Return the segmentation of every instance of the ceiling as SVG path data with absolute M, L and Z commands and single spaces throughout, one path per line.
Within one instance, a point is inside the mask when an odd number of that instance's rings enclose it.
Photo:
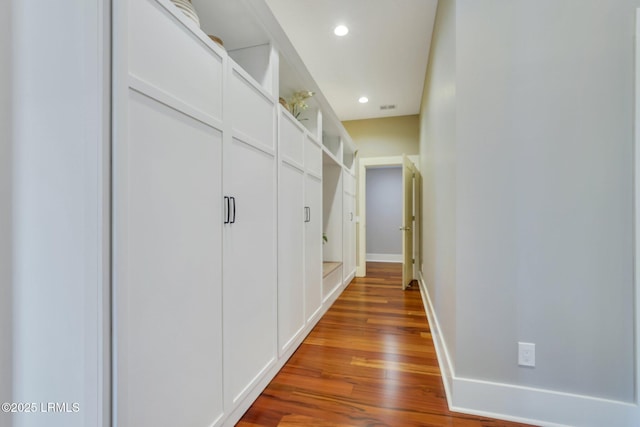
M 319 1 L 303 0 L 265 0 L 324 95 L 341 121 L 372 118 L 418 114 L 420 105 L 436 8 L 438 0 L 325 0 Z M 339 24 L 347 25 L 349 33 L 342 37 L 335 36 L 332 29 Z M 364 105 L 357 101 L 362 96 L 366 96 L 370 101 Z

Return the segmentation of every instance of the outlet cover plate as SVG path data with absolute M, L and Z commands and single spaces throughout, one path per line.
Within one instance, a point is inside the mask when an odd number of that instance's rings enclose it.
M 535 343 L 518 342 L 518 365 L 526 367 L 535 367 Z

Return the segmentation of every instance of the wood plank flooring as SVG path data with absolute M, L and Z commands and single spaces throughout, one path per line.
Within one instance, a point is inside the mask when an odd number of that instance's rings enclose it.
M 390 426 L 395 427 L 427 426 L 484 427 L 522 427 L 526 425 L 449 412 L 433 344 L 418 286 L 414 286 L 406 291 L 401 290 L 401 264 L 383 263 L 367 263 L 367 278 L 356 278 L 327 312 L 299 348 L 238 423 L 238 427 L 310 427 Z

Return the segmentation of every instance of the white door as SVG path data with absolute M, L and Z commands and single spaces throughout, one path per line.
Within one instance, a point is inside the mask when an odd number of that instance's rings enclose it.
M 306 175 L 305 180 L 305 266 L 305 311 L 308 322 L 319 312 L 322 302 L 322 181 L 311 175 Z
M 114 166 L 114 270 L 116 318 L 116 386 L 117 424 L 124 427 L 144 426 L 211 425 L 222 415 L 222 276 L 221 174 L 222 132 L 131 89 L 127 100 L 126 141 L 116 140 Z
M 413 215 L 413 181 L 415 168 L 406 155 L 403 155 L 403 167 L 402 171 L 403 177 L 403 215 L 402 213 L 403 222 L 400 228 L 402 235 L 403 261 L 402 290 L 406 289 L 413 279 Z
M 307 212 L 304 205 L 304 172 L 282 160 L 279 167 L 278 217 L 278 339 L 280 355 L 282 355 L 305 325 L 304 275 L 304 235 Z
M 232 405 L 245 395 L 253 384 L 260 379 L 260 375 L 275 361 L 277 344 L 276 281 L 277 256 L 276 235 L 276 196 L 275 175 L 276 163 L 274 155 L 234 137 L 225 147 L 224 180 L 225 211 L 224 216 L 223 287 L 224 377 L 226 405 Z

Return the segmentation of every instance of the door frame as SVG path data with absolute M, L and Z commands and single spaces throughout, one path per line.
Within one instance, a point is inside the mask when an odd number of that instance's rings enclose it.
M 356 222 L 357 256 L 356 277 L 366 277 L 366 172 L 368 168 L 372 168 L 386 166 L 395 166 L 402 167 L 403 163 L 403 155 L 398 156 L 378 157 L 367 157 L 358 159 L 357 178 L 357 194 L 356 196 L 357 210 Z M 419 155 L 406 155 L 418 170 L 417 164 L 419 161 Z M 421 244 L 414 239 L 414 252 L 416 245 Z

